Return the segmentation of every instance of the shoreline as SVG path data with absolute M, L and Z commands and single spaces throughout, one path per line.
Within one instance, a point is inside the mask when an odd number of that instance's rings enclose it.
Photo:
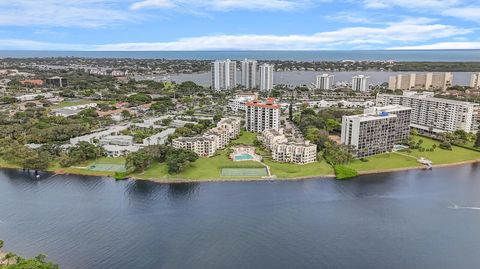
M 182 178 L 174 179 L 160 179 L 144 178 L 133 176 L 126 178 L 126 180 L 135 180 L 148 181 L 157 183 L 170 184 L 198 183 L 227 182 L 256 182 L 279 181 L 295 181 L 321 179 L 335 179 L 335 174 L 327 174 L 325 175 L 316 175 L 300 177 L 284 178 L 228 178 L 206 179 L 198 179 L 194 180 L 190 179 L 180 179 Z M 358 171 L 358 176 L 372 175 L 379 174 L 410 171 L 421 170 L 429 170 L 423 166 L 417 166 L 415 167 L 410 167 L 374 170 L 368 171 Z M 93 173 L 88 173 L 88 171 L 77 173 L 62 172 L 61 170 L 44 171 L 53 175 L 74 175 L 83 176 L 106 177 L 116 180 L 110 175 L 101 175 Z M 432 168 L 442 168 L 459 166 L 464 165 L 480 163 L 480 159 L 475 160 L 471 160 L 453 163 L 432 165 Z M 21 168 L 17 167 L 0 165 L 0 169 L 22 170 Z

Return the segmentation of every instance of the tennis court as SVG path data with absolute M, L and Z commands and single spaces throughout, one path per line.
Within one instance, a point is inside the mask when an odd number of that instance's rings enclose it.
M 268 176 L 268 173 L 266 168 L 222 168 L 221 175 L 225 177 L 255 177 Z
M 100 164 L 95 164 L 88 167 L 89 170 L 96 171 L 103 171 L 120 172 L 125 172 L 126 170 L 125 165 L 121 164 L 104 164 L 98 163 Z

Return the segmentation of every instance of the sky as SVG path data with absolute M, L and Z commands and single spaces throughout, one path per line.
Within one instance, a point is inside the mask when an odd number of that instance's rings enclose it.
M 395 49 L 480 49 L 480 0 L 196 0 L 0 0 L 0 49 L 9 50 L 98 50 L 102 51 L 201 50 L 348 50 Z

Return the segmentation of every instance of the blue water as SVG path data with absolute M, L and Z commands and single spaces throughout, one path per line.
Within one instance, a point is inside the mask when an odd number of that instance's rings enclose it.
M 235 158 L 235 160 L 251 160 L 254 158 L 249 154 L 239 154 L 241 155 L 236 155 Z
M 143 181 L 119 181 L 103 178 L 61 175 L 56 176 L 44 175 L 38 180 L 20 171 L 0 169 L 0 238 L 7 242 L 3 250 L 29 256 L 42 252 L 65 268 L 107 269 L 168 269 L 256 269 L 308 269 L 312 268 L 351 269 L 478 269 L 480 264 L 480 179 L 480 165 L 467 165 L 458 167 L 363 176 L 346 182 L 328 179 L 287 182 L 283 181 L 174 184 L 159 184 Z
M 165 59 L 184 59 L 207 60 L 230 58 L 236 60 L 247 58 L 262 60 L 283 60 L 312 61 L 367 60 L 384 60 L 409 61 L 480 61 L 480 50 L 414 50 L 404 51 L 382 50 L 342 51 L 27 51 L 23 50 L 13 51 L 5 51 L 0 51 L 0 57 L 70 57 L 110 58 Z

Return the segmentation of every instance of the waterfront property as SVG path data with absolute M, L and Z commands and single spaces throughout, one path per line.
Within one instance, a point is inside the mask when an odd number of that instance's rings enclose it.
M 354 153 L 357 157 L 364 157 L 391 151 L 393 150 L 395 144 L 403 141 L 409 138 L 410 132 L 410 119 L 411 107 L 395 106 L 378 107 L 366 109 L 364 114 L 348 116 L 343 117 L 342 122 L 341 143 L 353 147 Z
M 301 138 L 297 138 L 290 136 L 290 140 L 285 134 L 283 129 L 278 130 L 270 129 L 262 132 L 260 139 L 268 150 L 270 150 L 273 160 L 280 162 L 300 164 L 306 164 L 315 162 L 317 159 L 317 145 L 309 142 L 311 141 L 305 141 Z
M 230 154 L 230 158 L 234 161 L 261 161 L 262 157 L 256 154 L 255 149 L 255 147 L 249 146 L 244 146 L 240 145 L 238 146 L 232 147 L 232 153 Z
M 222 61 L 218 60 L 212 63 L 211 71 L 212 73 L 212 88 L 216 90 L 229 90 L 235 87 L 237 83 L 236 66 L 236 61 L 226 60 Z
M 207 130 L 204 134 L 200 136 L 190 137 L 183 137 L 177 138 L 173 140 L 172 144 L 174 148 L 179 148 L 188 150 L 192 151 L 196 153 L 200 156 L 209 157 L 213 156 L 217 150 L 223 149 L 229 144 L 230 140 L 237 137 L 240 133 L 240 120 L 235 118 L 225 118 L 218 122 L 217 127 Z

